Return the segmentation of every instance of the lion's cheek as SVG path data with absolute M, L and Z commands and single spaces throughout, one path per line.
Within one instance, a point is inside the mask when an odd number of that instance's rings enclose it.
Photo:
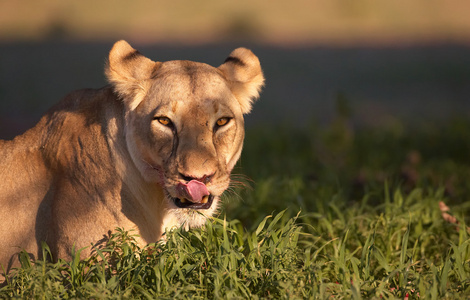
M 225 168 L 227 173 L 230 174 L 239 158 L 241 153 L 242 144 L 240 143 L 233 143 L 233 139 L 230 144 L 223 144 L 219 146 L 217 150 L 220 164 L 223 164 Z
M 146 182 L 157 182 L 161 184 L 163 183 L 162 175 L 164 172 L 163 166 L 168 166 L 168 159 L 171 154 L 171 147 L 167 147 L 168 143 L 158 143 L 161 145 L 151 145 L 148 140 L 142 139 L 134 134 L 135 135 L 127 140 L 128 149 L 135 165 Z
M 215 142 L 218 155 L 219 159 L 219 162 L 224 164 L 229 175 L 240 157 L 243 145 L 244 131 L 238 132 L 236 131 L 240 127 L 236 125 L 235 130 L 231 130 L 217 136 L 214 141 Z

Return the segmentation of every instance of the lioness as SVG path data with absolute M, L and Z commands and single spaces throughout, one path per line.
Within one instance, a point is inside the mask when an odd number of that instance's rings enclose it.
M 233 51 L 221 66 L 217 68 L 201 63 L 189 61 L 155 62 L 143 56 L 125 41 L 118 41 L 110 51 L 106 72 L 110 85 L 97 90 L 88 89 L 73 92 L 43 116 L 37 125 L 12 141 L 0 141 L 0 262 L 7 271 L 15 263 L 15 254 L 24 249 L 37 259 L 43 241 L 49 245 L 55 258 L 69 258 L 73 244 L 77 249 L 97 242 L 117 227 L 134 230 L 139 235 L 138 242 L 143 245 L 159 240 L 166 229 L 176 226 L 197 227 L 204 224 L 206 216 L 214 215 L 219 204 L 219 197 L 229 186 L 230 174 L 241 153 L 244 136 L 244 114 L 250 112 L 254 100 L 258 98 L 264 79 L 258 58 L 248 49 L 240 48 Z

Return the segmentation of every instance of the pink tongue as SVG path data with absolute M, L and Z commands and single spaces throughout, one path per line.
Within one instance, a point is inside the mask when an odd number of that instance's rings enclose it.
M 205 184 L 199 181 L 195 180 L 191 180 L 188 184 L 180 183 L 177 186 L 177 190 L 180 198 L 185 198 L 192 202 L 197 203 L 201 203 L 204 196 L 210 195 Z

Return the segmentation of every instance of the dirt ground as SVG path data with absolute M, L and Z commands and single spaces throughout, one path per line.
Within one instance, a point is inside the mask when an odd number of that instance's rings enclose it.
M 454 116 L 470 117 L 470 46 L 461 44 L 407 45 L 375 47 L 314 46 L 289 48 L 246 43 L 225 43 L 200 46 L 164 45 L 132 45 L 150 58 L 161 61 L 179 59 L 200 61 L 216 66 L 222 63 L 231 50 L 239 46 L 249 47 L 260 58 L 267 81 L 260 101 L 256 104 L 252 114 L 247 117 L 247 126 L 270 126 L 274 124 L 287 124 L 295 126 L 302 126 L 315 122 L 325 122 L 331 118 L 338 95 L 345 98 L 353 110 L 354 123 L 369 125 L 387 125 L 396 122 L 444 120 Z M 11 139 L 36 123 L 45 111 L 70 91 L 83 88 L 98 88 L 106 84 L 103 72 L 106 56 L 113 42 L 99 42 L 79 43 L 60 41 L 46 41 L 42 42 L 0 43 L 0 139 Z

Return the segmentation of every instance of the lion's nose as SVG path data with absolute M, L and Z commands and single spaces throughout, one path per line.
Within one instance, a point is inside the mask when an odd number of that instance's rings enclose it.
M 216 172 L 210 174 L 206 174 L 202 176 L 197 176 L 180 173 L 179 174 L 181 179 L 182 179 L 187 182 L 194 180 L 207 184 L 211 181 L 215 173 Z

